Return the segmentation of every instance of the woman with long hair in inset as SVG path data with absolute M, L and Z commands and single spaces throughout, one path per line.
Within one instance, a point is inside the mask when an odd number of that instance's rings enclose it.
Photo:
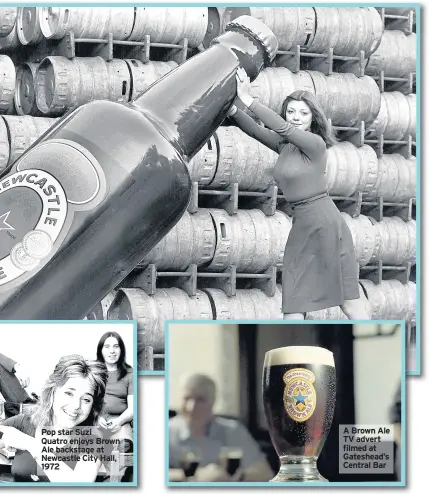
M 39 403 L 27 412 L 8 419 L 0 425 L 0 447 L 14 448 L 17 450 L 12 465 L 12 474 L 16 482 L 46 481 L 57 482 L 95 482 L 101 463 L 96 454 L 89 454 L 79 450 L 78 438 L 85 438 L 96 444 L 98 422 L 103 407 L 105 390 L 108 376 L 105 364 L 97 361 L 88 361 L 78 355 L 62 356 L 41 392 Z M 96 448 L 91 446 L 91 451 L 95 452 Z M 82 434 L 83 427 L 86 433 Z

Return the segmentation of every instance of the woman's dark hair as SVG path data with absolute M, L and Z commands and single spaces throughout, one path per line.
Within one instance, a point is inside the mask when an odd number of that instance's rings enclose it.
M 327 147 L 331 147 L 337 143 L 334 133 L 326 117 L 322 108 L 314 95 L 307 91 L 301 90 L 297 90 L 286 97 L 282 105 L 281 116 L 286 120 L 286 113 L 288 105 L 290 101 L 302 101 L 306 103 L 312 112 L 312 121 L 310 129 L 313 133 L 320 135 L 324 141 Z
M 97 348 L 97 360 L 101 362 L 106 363 L 102 354 L 102 350 L 105 342 L 109 337 L 115 338 L 118 342 L 120 349 L 120 354 L 119 359 L 117 363 L 118 375 L 118 380 L 122 379 L 128 372 L 131 367 L 126 361 L 126 351 L 124 342 L 122 338 L 118 333 L 113 331 L 109 331 L 104 334 L 100 339 Z
M 81 426 L 89 426 L 96 425 L 101 412 L 103 408 L 105 391 L 108 378 L 108 373 L 106 365 L 102 362 L 98 361 L 89 361 L 78 355 L 69 355 L 61 358 L 55 367 L 54 371 L 49 377 L 42 390 L 39 403 L 32 411 L 32 420 L 36 426 L 40 427 L 53 425 L 53 406 L 56 390 L 64 386 L 69 379 L 75 377 L 81 377 L 89 380 L 93 393 L 93 403 L 91 411 L 86 420 L 78 425 Z

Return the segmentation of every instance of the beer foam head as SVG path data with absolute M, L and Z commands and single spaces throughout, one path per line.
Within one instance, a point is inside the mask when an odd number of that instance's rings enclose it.
M 301 364 L 324 365 L 335 367 L 333 353 L 325 348 L 314 346 L 292 346 L 290 347 L 285 347 L 273 349 L 266 353 L 264 365 L 266 367 L 276 365 Z

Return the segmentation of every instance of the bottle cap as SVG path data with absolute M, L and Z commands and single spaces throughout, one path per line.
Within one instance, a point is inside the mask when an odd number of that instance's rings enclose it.
M 245 15 L 238 17 L 226 25 L 225 31 L 229 31 L 240 30 L 245 32 L 262 44 L 271 63 L 272 62 L 278 50 L 278 46 L 279 46 L 277 38 L 274 34 L 263 22 L 256 18 L 248 15 Z

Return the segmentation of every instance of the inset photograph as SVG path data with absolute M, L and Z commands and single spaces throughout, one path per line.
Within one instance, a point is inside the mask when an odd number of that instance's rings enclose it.
M 0 481 L 1 485 L 43 484 L 110 485 L 137 486 L 137 328 L 134 322 L 63 322 L 50 321 L 41 323 L 0 323 Z
M 213 323 L 202 322 L 169 322 L 166 335 L 166 439 L 168 446 L 166 481 L 167 486 L 244 485 L 272 486 L 283 483 L 287 486 L 307 484 L 311 486 L 342 485 L 405 486 L 405 423 L 405 352 L 406 332 L 404 322 L 341 322 L 317 323 L 267 322 Z

